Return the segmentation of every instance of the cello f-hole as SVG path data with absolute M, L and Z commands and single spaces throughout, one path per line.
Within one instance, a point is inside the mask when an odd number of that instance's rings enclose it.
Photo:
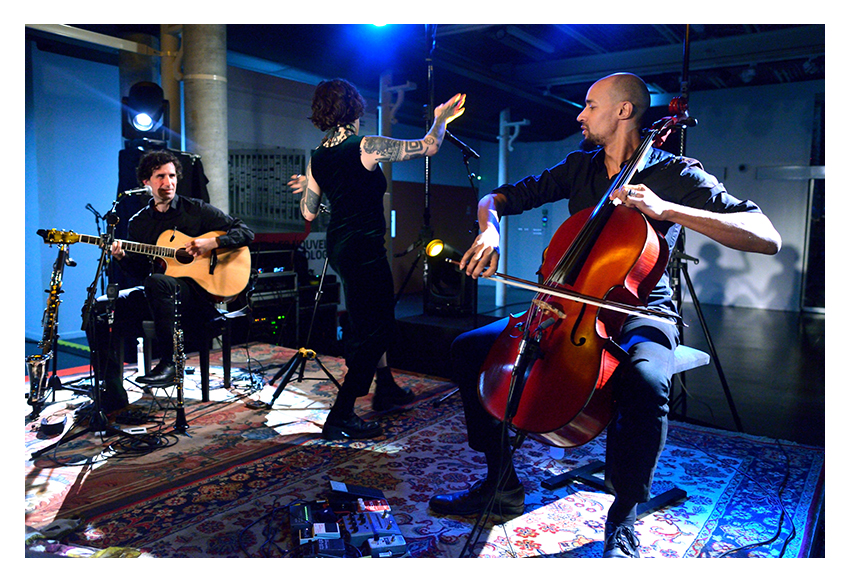
M 577 347 L 583 346 L 586 342 L 586 337 L 577 338 L 577 331 L 582 318 L 586 309 L 586 305 L 582 304 L 580 310 L 570 334 L 570 340 L 573 345 Z

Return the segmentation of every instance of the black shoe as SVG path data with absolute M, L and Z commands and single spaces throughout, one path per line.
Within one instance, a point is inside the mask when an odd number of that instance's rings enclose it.
M 174 382 L 176 375 L 176 365 L 172 362 L 161 360 L 150 374 L 137 377 L 136 380 L 138 383 L 158 386 L 167 386 Z
M 322 437 L 327 440 L 342 440 L 344 439 L 357 440 L 374 438 L 380 436 L 383 432 L 381 426 L 376 422 L 365 422 L 352 411 L 349 416 L 343 419 L 333 419 L 329 417 L 324 424 L 322 432 Z
M 640 544 L 632 526 L 624 525 L 615 526 L 606 522 L 605 533 L 605 541 L 603 554 L 603 558 L 640 558 L 640 554 L 638 548 Z
M 124 409 L 129 405 L 128 395 L 123 388 L 116 388 L 111 390 L 108 388 L 100 394 L 100 405 L 101 411 L 107 414 Z M 95 403 L 93 399 L 75 409 L 74 414 L 75 418 L 83 419 L 91 416 L 95 408 Z
M 470 489 L 458 493 L 437 495 L 431 498 L 429 504 L 430 509 L 436 513 L 465 516 L 466 515 L 479 514 L 485 510 L 490 503 L 495 491 L 495 487 L 483 480 L 479 480 Z M 524 500 L 525 496 L 524 488 L 521 484 L 512 489 L 496 493 L 493 501 L 491 516 L 508 519 L 522 515 L 525 508 Z
M 414 392 L 408 388 L 402 388 L 390 379 L 389 383 L 377 381 L 375 392 L 372 403 L 373 410 L 380 412 L 386 411 L 400 406 L 404 406 L 411 403 L 415 400 L 416 396 Z

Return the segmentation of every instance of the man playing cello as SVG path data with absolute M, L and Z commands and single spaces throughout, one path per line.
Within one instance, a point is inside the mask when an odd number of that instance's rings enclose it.
M 479 201 L 478 214 L 480 233 L 459 264 L 473 278 L 495 274 L 500 250 L 499 218 L 568 198 L 572 215 L 596 205 L 641 144 L 641 120 L 651 101 L 645 83 L 633 74 L 619 73 L 599 79 L 587 92 L 586 105 L 578 117 L 587 147 L 569 154 L 562 162 L 540 174 L 495 189 Z M 604 557 L 639 557 L 638 541 L 634 531 L 637 505 L 648 499 L 656 464 L 665 443 L 673 354 L 678 342 L 678 330 L 675 326 L 629 314 L 616 341 L 628 355 L 611 379 L 617 406 L 607 432 L 606 479 L 616 494 L 606 520 Z M 672 249 L 682 227 L 698 232 L 725 246 L 741 251 L 776 254 L 782 240 L 770 221 L 753 202 L 737 200 L 695 160 L 653 149 L 644 167 L 636 173 L 631 183 L 610 193 L 611 198 L 641 212 Z M 470 447 L 485 454 L 487 468 L 486 477 L 461 493 L 437 495 L 430 500 L 430 510 L 442 514 L 465 515 L 481 513 L 492 499 L 494 514 L 505 519 L 524 512 L 524 488 L 511 463 L 509 443 L 502 439 L 502 421 L 487 413 L 478 396 L 478 372 L 508 320 L 502 320 L 459 336 L 452 345 L 452 366 L 462 395 Z M 673 295 L 666 272 L 649 295 L 648 306 L 657 311 L 675 313 Z

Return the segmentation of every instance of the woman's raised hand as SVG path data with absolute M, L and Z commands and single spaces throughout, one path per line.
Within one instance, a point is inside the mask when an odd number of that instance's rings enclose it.
M 463 114 L 465 110 L 464 108 L 466 96 L 466 94 L 458 93 L 447 102 L 435 108 L 435 120 L 443 120 L 447 124 Z

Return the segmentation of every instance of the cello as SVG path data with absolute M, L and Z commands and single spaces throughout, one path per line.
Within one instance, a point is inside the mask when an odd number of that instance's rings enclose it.
M 526 313 L 510 317 L 507 326 L 494 343 L 477 377 L 479 397 L 487 413 L 544 443 L 565 448 L 585 444 L 602 432 L 613 417 L 614 399 L 609 379 L 627 354 L 615 341 L 628 313 L 654 318 L 660 315 L 645 308 L 649 294 L 666 270 L 669 252 L 666 240 L 656 231 L 641 212 L 611 200 L 610 194 L 628 184 L 647 159 L 653 146 L 659 146 L 675 127 L 696 123 L 675 101 L 670 106 L 671 116 L 652 124 L 629 162 L 622 169 L 597 205 L 574 214 L 559 227 L 547 248 L 540 271 L 543 284 L 519 284 L 539 289 Z M 675 316 L 661 312 L 662 319 L 675 326 Z M 503 275 L 496 275 L 511 283 L 522 281 Z

